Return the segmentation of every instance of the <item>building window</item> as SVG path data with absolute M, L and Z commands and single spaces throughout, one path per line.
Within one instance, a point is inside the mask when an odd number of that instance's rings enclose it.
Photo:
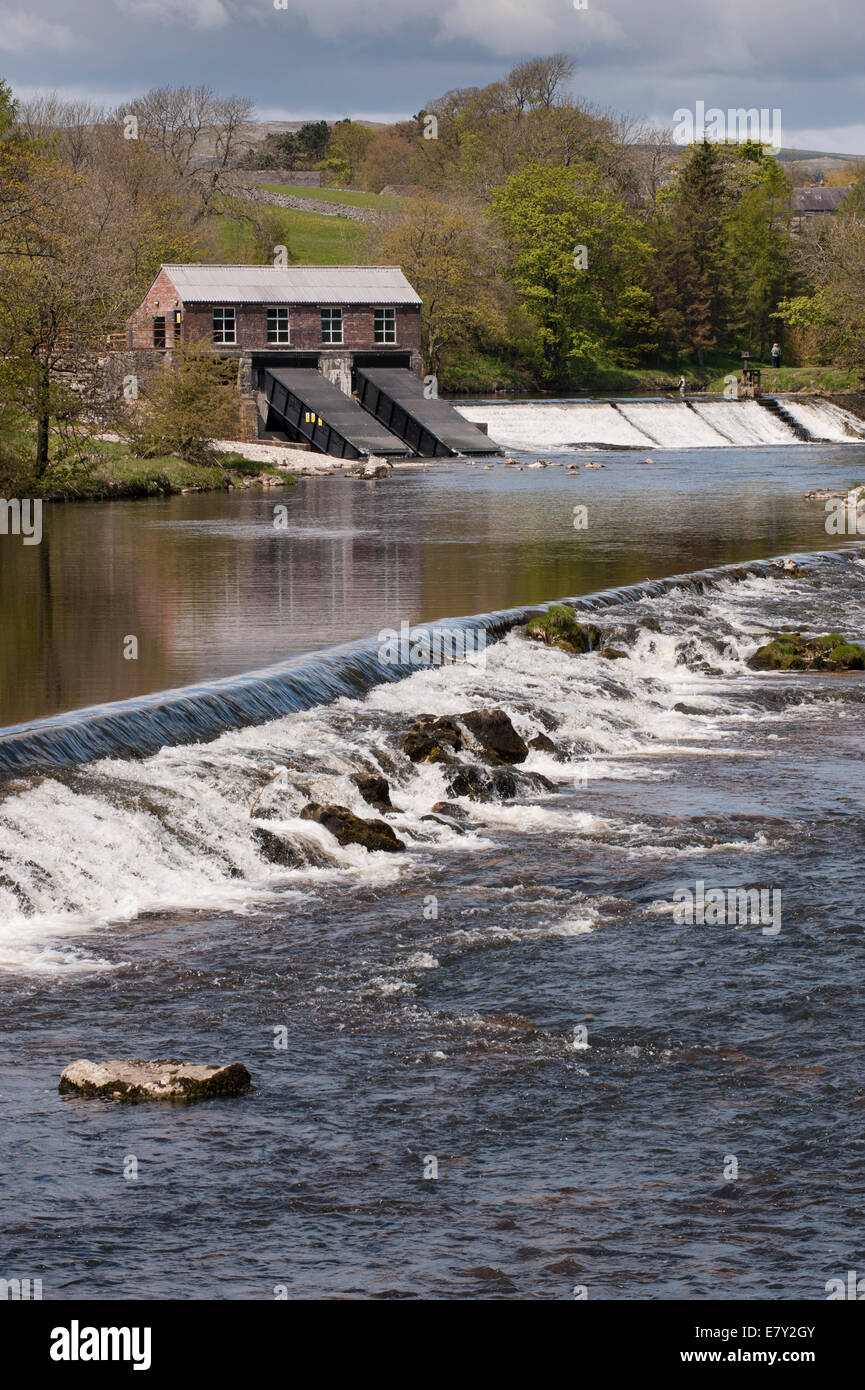
M 374 309 L 374 343 L 396 343 L 396 309 L 391 307 Z
M 165 316 L 155 316 L 153 320 L 153 347 L 159 349 L 164 349 L 166 346 L 166 321 Z
M 321 310 L 322 330 L 322 343 L 327 344 L 343 344 L 342 308 L 325 308 Z
M 267 309 L 267 340 L 269 344 L 289 344 L 289 307 L 272 307 Z
M 235 308 L 231 306 L 215 306 L 213 312 L 213 340 L 215 344 L 236 344 L 236 337 Z

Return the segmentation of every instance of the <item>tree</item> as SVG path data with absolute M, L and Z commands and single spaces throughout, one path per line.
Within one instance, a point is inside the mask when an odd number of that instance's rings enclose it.
M 784 322 L 793 327 L 809 330 L 814 334 L 822 361 L 835 361 L 865 370 L 865 219 L 854 212 L 816 220 L 800 240 L 797 253 L 798 268 L 806 283 L 807 292 L 781 301 L 778 311 Z
M 403 220 L 383 235 L 380 248 L 383 257 L 401 266 L 423 300 L 425 358 L 430 372 L 438 374 L 444 353 L 494 330 L 501 322 L 480 226 L 469 215 L 426 197 L 408 202 Z
M 706 140 L 691 146 L 676 184 L 663 202 L 657 228 L 653 273 L 655 296 L 662 328 L 677 352 L 686 347 L 692 350 L 701 366 L 706 348 L 715 345 L 723 314 L 722 295 L 723 271 L 723 223 L 727 202 L 721 159 L 716 145 Z
M 542 107 L 549 108 L 554 104 L 561 88 L 574 74 L 576 67 L 575 61 L 563 52 L 546 57 L 528 60 L 517 65 L 510 73 L 507 82 L 507 88 L 512 95 L 515 106 L 520 113 Z
M 138 401 L 126 407 L 118 425 L 130 440 L 135 453 L 144 458 L 175 455 L 192 464 L 213 464 L 219 457 L 212 447 L 212 440 L 232 436 L 238 427 L 237 402 L 231 388 L 237 364 L 223 362 L 213 351 L 211 344 L 203 340 L 190 342 L 173 352 L 170 363 L 149 373 L 142 385 Z
M 510 250 L 509 274 L 525 305 L 540 326 L 546 371 L 554 382 L 568 383 L 574 372 L 602 358 L 627 365 L 656 346 L 657 330 L 645 281 L 645 265 L 650 248 L 640 224 L 606 187 L 594 167 L 585 162 L 559 168 L 534 165 L 525 167 L 492 196 L 492 212 L 503 231 Z

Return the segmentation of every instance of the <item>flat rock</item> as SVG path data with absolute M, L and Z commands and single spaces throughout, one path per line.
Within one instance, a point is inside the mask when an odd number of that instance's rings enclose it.
M 131 1102 L 154 1100 L 194 1100 L 242 1095 L 253 1087 L 247 1067 L 240 1063 L 196 1065 L 174 1060 L 154 1060 L 128 1059 L 100 1062 L 80 1059 L 65 1067 L 58 1088 L 60 1092 Z

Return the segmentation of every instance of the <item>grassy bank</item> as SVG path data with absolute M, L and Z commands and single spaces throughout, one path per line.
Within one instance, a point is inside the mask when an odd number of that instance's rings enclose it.
M 309 187 L 301 185 L 275 184 L 261 184 L 265 190 L 278 194 L 283 194 L 349 206 L 368 208 L 384 211 L 400 211 L 403 200 L 395 196 L 378 194 L 357 190 L 351 190 Z
M 55 460 L 44 479 L 35 480 L 23 466 L 13 473 L 8 460 L 3 471 L 3 489 L 10 494 L 43 498 L 50 501 L 103 500 L 173 495 L 188 491 L 221 491 L 251 487 L 266 479 L 278 478 L 285 487 L 294 485 L 296 478 L 271 465 L 245 460 L 238 454 L 224 454 L 213 465 L 195 465 L 170 455 L 146 459 L 135 457 L 124 444 L 101 440 L 89 440 L 81 457 L 60 463 Z
M 278 240 L 287 246 L 292 257 L 301 264 L 336 265 L 369 263 L 368 247 L 373 229 L 370 225 L 345 218 L 267 205 L 274 220 Z M 256 259 L 254 241 L 248 223 L 223 214 L 219 226 L 219 252 L 225 262 L 236 264 L 247 263 Z

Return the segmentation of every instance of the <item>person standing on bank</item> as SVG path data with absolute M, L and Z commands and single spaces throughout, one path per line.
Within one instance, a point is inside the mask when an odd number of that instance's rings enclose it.
M 781 367 L 781 350 L 780 345 L 776 342 L 774 342 L 771 349 L 771 366 L 776 369 Z

